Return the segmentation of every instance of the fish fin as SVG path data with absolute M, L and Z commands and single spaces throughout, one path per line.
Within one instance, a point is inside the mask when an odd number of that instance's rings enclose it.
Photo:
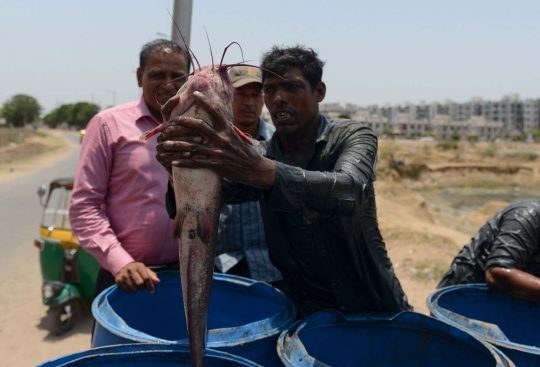
M 173 226 L 173 237 L 175 238 L 179 238 L 181 233 L 184 219 L 185 215 L 182 211 L 177 211 L 174 221 Z
M 210 219 L 206 211 L 202 211 L 198 211 L 197 216 L 197 234 L 200 239 L 206 244 L 208 244 L 210 240 L 212 233 L 212 227 Z
M 147 140 L 154 135 L 163 130 L 163 124 L 160 124 L 160 125 L 153 129 L 145 132 L 139 137 L 139 141 L 142 142 Z
M 254 146 L 258 146 L 260 143 L 259 141 L 253 138 L 248 134 L 241 131 L 240 129 L 233 125 L 233 127 L 241 138 L 246 142 L 246 144 Z

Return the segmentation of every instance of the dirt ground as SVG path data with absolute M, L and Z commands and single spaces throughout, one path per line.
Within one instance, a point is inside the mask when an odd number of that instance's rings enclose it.
M 73 150 L 77 148 L 77 145 L 60 137 L 58 132 L 51 130 L 47 130 L 28 138 L 22 143 L 0 148 L 0 184 L 6 182 L 15 180 L 25 175 L 36 171 L 45 167 L 51 166 L 70 154 Z
M 516 200 L 532 197 L 538 198 L 540 194 L 540 144 L 533 144 L 500 142 L 492 143 L 481 142 L 473 144 L 462 140 L 456 149 L 443 150 L 437 142 L 426 142 L 415 140 L 386 140 L 380 139 L 376 189 L 380 228 L 397 275 L 411 303 L 416 311 L 429 314 L 425 301 L 428 295 L 433 292 L 455 256 L 483 224 L 501 208 Z
M 539 167 L 540 145 L 520 143 L 476 143 L 460 142 L 457 149 L 444 150 L 435 142 L 426 142 L 411 140 L 380 140 L 376 187 L 377 201 L 380 227 L 397 274 L 410 302 L 419 313 L 428 313 L 425 301 L 446 271 L 453 258 L 481 225 L 498 210 L 512 201 L 527 197 L 539 197 Z M 0 183 L 20 177 L 41 167 L 39 162 L 29 163 L 27 150 L 19 148 L 0 151 Z M 50 351 L 51 343 L 43 342 L 41 356 L 51 358 L 82 349 L 89 345 L 91 319 L 87 316 L 80 332 L 54 340 L 52 355 Z M 49 165 L 69 154 L 70 149 L 59 149 L 62 145 L 75 149 L 73 143 L 63 142 L 60 138 L 39 136 L 31 139 L 33 144 L 41 147 L 29 155 L 45 156 Z M 20 320 L 5 318 L 6 325 L 2 325 L 3 331 L 15 330 Z M 23 306 L 29 308 L 28 312 L 43 312 L 44 308 L 40 303 Z M 44 334 L 43 327 L 34 327 L 36 333 Z M 24 281 L 19 279 L 20 286 L 24 289 Z M 12 307 L 20 306 L 13 302 Z

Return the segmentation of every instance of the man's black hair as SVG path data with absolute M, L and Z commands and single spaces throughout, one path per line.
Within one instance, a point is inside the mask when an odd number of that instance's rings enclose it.
M 149 56 L 155 53 L 160 52 L 169 52 L 167 50 L 171 50 L 175 53 L 184 55 L 187 62 L 187 69 L 189 73 L 191 65 L 191 58 L 190 54 L 176 43 L 172 41 L 164 39 L 156 39 L 145 44 L 142 48 L 140 55 L 140 61 L 139 68 L 143 71 L 145 67 Z
M 313 90 L 322 79 L 324 62 L 319 59 L 317 53 L 312 49 L 301 45 L 297 45 L 293 47 L 283 47 L 273 46 L 271 50 L 263 54 L 261 65 L 263 83 L 267 76 L 271 75 L 266 69 L 281 76 L 287 72 L 291 68 L 296 67 L 300 69 Z

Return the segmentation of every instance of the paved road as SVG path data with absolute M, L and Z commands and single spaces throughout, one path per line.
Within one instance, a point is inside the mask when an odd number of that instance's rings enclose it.
M 74 176 L 79 153 L 79 148 L 65 159 L 46 169 L 41 170 L 11 182 L 0 185 L 0 270 L 12 261 L 12 256 L 23 255 L 34 256 L 35 249 L 32 245 L 33 239 L 38 233 L 42 210 L 36 191 L 41 184 L 47 184 L 54 178 Z M 78 145 L 78 135 L 70 133 L 65 133 L 61 136 Z
M 39 185 L 48 183 L 55 178 L 74 176 L 79 153 L 78 148 L 65 158 L 53 165 L 10 182 L 0 184 L 0 355 L 1 365 L 12 366 L 23 366 L 34 365 L 60 356 L 89 348 L 92 319 L 87 311 L 81 321 L 72 332 L 60 337 L 51 335 L 46 328 L 45 317 L 47 309 L 42 303 L 41 294 L 41 286 L 42 282 L 39 264 L 39 252 L 33 245 L 33 239 L 38 235 L 42 209 L 36 191 Z M 74 133 L 63 133 L 62 137 L 79 145 L 79 135 Z

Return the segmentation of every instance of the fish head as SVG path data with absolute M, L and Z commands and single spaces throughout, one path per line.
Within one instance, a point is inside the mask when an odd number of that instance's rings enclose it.
M 176 95 L 165 104 L 162 109 L 162 113 L 165 121 L 183 115 L 194 106 L 196 110 L 193 116 L 203 118 L 209 114 L 201 114 L 196 111 L 202 108 L 192 94 L 197 91 L 205 95 L 211 106 L 218 114 L 224 117 L 226 121 L 232 122 L 232 110 L 233 88 L 227 70 L 227 66 L 217 66 L 206 66 L 197 71 L 178 91 Z

